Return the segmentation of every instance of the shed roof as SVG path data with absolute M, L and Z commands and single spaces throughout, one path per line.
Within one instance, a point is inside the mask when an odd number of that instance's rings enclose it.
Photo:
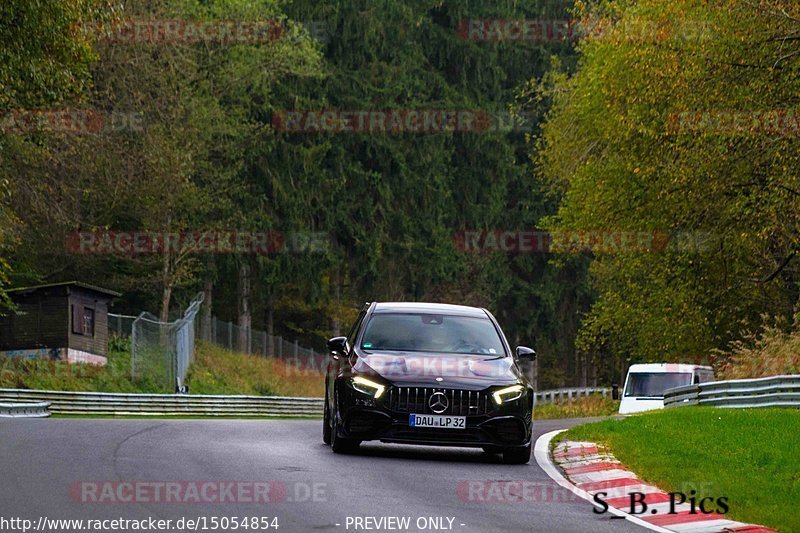
M 65 282 L 62 282 L 47 284 L 25 287 L 10 289 L 5 292 L 12 293 L 22 294 L 48 288 L 62 287 L 76 287 L 102 294 L 111 297 L 117 297 L 121 296 L 121 293 L 86 283 L 77 281 L 69 281 Z

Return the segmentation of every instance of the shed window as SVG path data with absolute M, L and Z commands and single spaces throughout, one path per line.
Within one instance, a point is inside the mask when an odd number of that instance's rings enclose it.
M 79 304 L 72 304 L 72 334 L 94 337 L 95 325 L 95 309 Z
M 86 307 L 85 306 L 83 312 L 82 335 L 94 337 L 94 328 L 95 318 L 94 309 Z

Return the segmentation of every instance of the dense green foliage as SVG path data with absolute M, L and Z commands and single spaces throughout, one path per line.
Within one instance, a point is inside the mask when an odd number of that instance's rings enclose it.
M 780 531 L 797 531 L 800 526 L 800 516 L 793 507 L 800 493 L 796 469 L 786 467 L 800 463 L 800 448 L 793 445 L 800 427 L 800 413 L 795 409 L 734 409 L 699 407 L 685 407 L 628 417 L 622 420 L 609 420 L 576 427 L 558 436 L 558 440 L 590 441 L 608 446 L 617 459 L 640 478 L 667 491 L 696 492 L 698 501 L 704 497 L 727 497 L 730 509 L 725 518 L 776 528 Z
M 575 13 L 586 32 L 582 40 L 471 40 L 461 30 L 466 20 L 566 20 L 571 2 L 470 1 L 152 0 L 9 1 L 0 8 L 0 109 L 85 109 L 104 118 L 93 132 L 49 131 L 0 131 L 0 308 L 6 304 L 2 287 L 72 279 L 94 282 L 125 293 L 114 310 L 132 313 L 148 310 L 172 317 L 199 291 L 205 291 L 215 315 L 321 348 L 331 331 L 342 331 L 365 300 L 438 300 L 485 306 L 496 313 L 513 343 L 534 344 L 538 350 L 540 387 L 618 380 L 631 361 L 701 359 L 763 323 L 762 315 L 792 318 L 798 299 L 798 121 L 794 114 L 800 92 L 797 6 L 788 0 L 579 1 Z M 158 254 L 76 254 L 65 242 L 77 232 L 275 231 L 283 235 L 320 233 L 331 245 L 318 252 L 192 254 L 168 249 Z M 464 133 L 290 132 L 278 127 L 283 112 L 421 110 L 514 111 L 523 127 Z M 654 253 L 539 254 L 463 253 L 453 238 L 463 230 L 530 230 L 545 225 L 554 230 L 632 231 L 674 236 L 665 249 Z M 107 38 L 129 21 L 274 21 L 278 38 L 249 42 L 190 41 L 134 42 Z M 698 117 L 740 112 L 734 127 Z M 782 123 L 776 128 L 767 114 L 778 112 Z
M 800 138 L 797 112 L 800 92 L 800 42 L 796 38 L 800 13 L 797 2 L 730 0 L 722 2 L 640 0 L 636 2 L 609 0 L 584 5 L 580 16 L 584 26 L 595 29 L 580 45 L 579 66 L 574 76 L 552 74 L 547 87 L 555 100 L 537 153 L 546 182 L 560 199 L 558 214 L 549 221 L 550 228 L 650 231 L 673 235 L 673 240 L 659 253 L 598 254 L 591 266 L 591 283 L 599 294 L 582 326 L 578 347 L 601 361 L 612 356 L 618 368 L 628 361 L 701 359 L 711 348 L 722 348 L 740 335 L 741 329 L 759 325 L 763 314 L 790 318 L 797 311 L 799 270 L 794 259 L 800 244 L 797 219 L 800 214 Z
M 547 104 L 528 105 L 525 127 L 478 132 L 402 133 L 289 133 L 273 128 L 273 117 L 283 111 L 426 109 L 506 113 L 516 105 L 520 88 L 547 71 L 553 53 L 569 63 L 574 54 L 571 43 L 477 42 L 464 39 L 456 30 L 463 19 L 565 16 L 564 6 L 540 8 L 537 2 L 475 2 L 468 6 L 435 2 L 270 2 L 176 0 L 150 3 L 128 2 L 118 10 L 119 19 L 280 20 L 285 32 L 279 40 L 254 44 L 95 42 L 92 51 L 98 58 L 89 71 L 93 85 L 80 96 L 91 110 L 130 113 L 140 128 L 124 127 L 91 135 L 48 132 L 9 137 L 0 171 L 9 181 L 14 209 L 20 219 L 19 244 L 12 252 L 14 285 L 54 279 L 103 279 L 103 285 L 125 292 L 117 311 L 160 310 L 163 318 L 176 312 L 209 281 L 213 286 L 213 311 L 223 319 L 240 320 L 320 348 L 337 321 L 343 329 L 363 300 L 440 300 L 479 305 L 495 310 L 515 342 L 536 343 L 542 356 L 542 375 L 556 386 L 576 372 L 572 346 L 579 311 L 589 303 L 582 279 L 585 260 L 550 266 L 545 255 L 463 254 L 453 241 L 458 231 L 530 229 L 555 206 L 530 183 L 532 168 L 525 136 L 534 133 Z M 77 255 L 65 247 L 66 236 L 78 231 L 179 231 L 228 229 L 324 233 L 333 244 L 324 253 L 202 256 L 167 252 L 159 255 Z M 313 40 L 303 27 L 323 27 L 322 40 Z

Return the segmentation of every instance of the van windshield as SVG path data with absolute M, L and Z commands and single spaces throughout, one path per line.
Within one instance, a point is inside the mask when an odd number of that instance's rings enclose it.
M 664 392 L 668 389 L 691 384 L 692 377 L 692 373 L 630 373 L 624 395 L 626 397 L 644 397 L 663 398 Z

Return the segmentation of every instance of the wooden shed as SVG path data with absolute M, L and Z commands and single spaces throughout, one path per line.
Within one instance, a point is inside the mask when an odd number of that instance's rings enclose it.
M 16 308 L 16 312 L 8 312 L 0 318 L 0 355 L 15 357 L 42 358 L 103 365 L 107 362 L 108 348 L 108 308 L 112 299 L 121 295 L 115 292 L 88 284 L 73 281 L 8 290 L 8 294 Z

